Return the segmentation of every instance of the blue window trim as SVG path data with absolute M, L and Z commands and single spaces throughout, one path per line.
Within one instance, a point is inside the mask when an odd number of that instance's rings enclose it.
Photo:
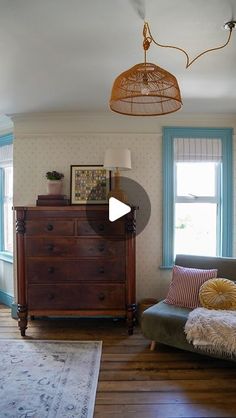
M 222 242 L 221 255 L 227 257 L 231 257 L 233 249 L 233 193 L 233 169 L 232 144 L 233 128 L 209 128 L 187 127 L 163 127 L 163 148 L 162 146 L 163 158 L 163 255 L 161 268 L 172 268 L 173 264 L 174 252 L 173 248 L 174 222 L 174 161 L 173 148 L 174 138 L 216 138 L 222 141 L 223 164 L 222 175 L 222 187 L 223 191 L 222 204 Z
M 4 235 L 3 230 L 4 232 L 3 215 L 3 197 L 4 177 L 3 171 L 4 170 L 0 169 L 0 260 L 7 261 L 5 262 L 13 263 L 13 254 L 7 251 L 2 251 L 4 247 Z M 11 145 L 13 142 L 13 133 L 9 133 L 4 135 L 0 136 L 0 146 Z
M 13 143 L 13 134 L 11 133 L 7 133 L 9 134 L 1 135 L 0 136 L 0 146 L 2 146 L 9 145 Z
M 13 254 L 7 251 L 0 251 L 0 260 L 10 263 L 13 263 Z

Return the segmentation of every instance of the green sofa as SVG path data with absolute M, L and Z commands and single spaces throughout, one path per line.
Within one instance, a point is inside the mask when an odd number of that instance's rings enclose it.
M 181 349 L 198 353 L 205 354 L 203 351 L 196 349 L 193 345 L 188 343 L 184 331 L 184 327 L 188 317 L 188 315 L 191 310 L 187 308 L 182 308 L 167 304 L 163 301 L 161 301 L 143 312 L 141 323 L 142 332 L 146 337 L 152 341 L 151 345 L 151 349 L 155 349 L 155 343 L 158 342 Z M 229 258 L 194 256 L 182 255 L 176 255 L 175 264 L 181 266 L 194 268 L 209 269 L 214 268 L 218 269 L 218 277 L 223 277 L 231 280 L 236 281 L 236 259 Z M 236 362 L 236 357 L 230 359 Z

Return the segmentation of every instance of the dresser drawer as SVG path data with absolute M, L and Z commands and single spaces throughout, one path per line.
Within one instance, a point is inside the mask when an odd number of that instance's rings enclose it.
M 125 255 L 125 241 L 117 240 L 106 240 L 100 237 L 94 238 L 59 238 L 54 237 L 50 238 L 45 237 L 26 237 L 26 256 L 49 256 L 54 257 L 58 256 L 69 257 L 100 257 L 104 256 L 115 257 L 120 257 Z
M 46 285 L 29 285 L 28 290 L 28 305 L 30 310 L 39 310 L 43 309 L 48 310 L 67 309 L 65 310 L 88 309 L 102 309 L 100 310 L 109 309 L 124 309 L 125 303 L 125 285 L 107 284 L 95 284 L 91 283 L 89 284 L 72 284 L 68 287 L 66 284 Z
M 61 220 L 63 221 L 51 219 L 52 220 L 48 219 L 46 220 L 32 220 L 26 221 L 26 234 L 29 235 L 46 235 L 50 236 L 63 235 L 74 236 L 75 224 L 73 220 Z
M 46 258 L 42 260 L 40 259 L 28 258 L 26 264 L 27 279 L 28 283 L 47 284 L 61 282 L 98 281 L 114 281 L 125 282 L 125 260 L 123 256 L 122 258 L 103 259 L 103 258 L 87 260 L 85 259 L 78 260 L 52 259 Z
M 100 219 L 102 220 L 90 220 L 89 222 L 86 220 L 82 220 L 77 222 L 77 235 L 84 236 L 89 235 L 93 235 L 97 234 L 102 235 L 119 236 L 123 236 L 125 232 L 125 228 L 124 223 L 123 221 L 117 221 L 113 223 L 107 220 L 108 221 L 104 220 Z

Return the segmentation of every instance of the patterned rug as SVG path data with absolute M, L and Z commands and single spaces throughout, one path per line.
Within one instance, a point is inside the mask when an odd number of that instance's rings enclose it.
M 92 418 L 93 414 L 100 363 L 102 342 L 98 342 L 70 341 L 60 341 L 0 340 L 0 416 L 10 418 Z

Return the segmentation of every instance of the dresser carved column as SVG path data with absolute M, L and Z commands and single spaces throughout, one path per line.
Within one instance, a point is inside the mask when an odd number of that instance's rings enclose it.
M 25 210 L 21 209 L 16 212 L 16 234 L 17 256 L 17 301 L 18 301 L 17 305 L 18 323 L 21 334 L 21 336 L 25 336 L 25 332 L 27 328 L 27 305 L 26 294 L 25 271 L 25 248 L 24 244 L 25 224 Z
M 125 222 L 126 236 L 126 270 L 127 268 L 126 274 L 129 278 L 127 285 L 127 316 L 128 334 L 132 336 L 133 332 L 134 325 L 136 318 L 136 262 L 135 258 L 136 248 L 136 243 L 135 239 L 136 233 L 136 208 L 132 207 L 131 211 L 126 216 Z

